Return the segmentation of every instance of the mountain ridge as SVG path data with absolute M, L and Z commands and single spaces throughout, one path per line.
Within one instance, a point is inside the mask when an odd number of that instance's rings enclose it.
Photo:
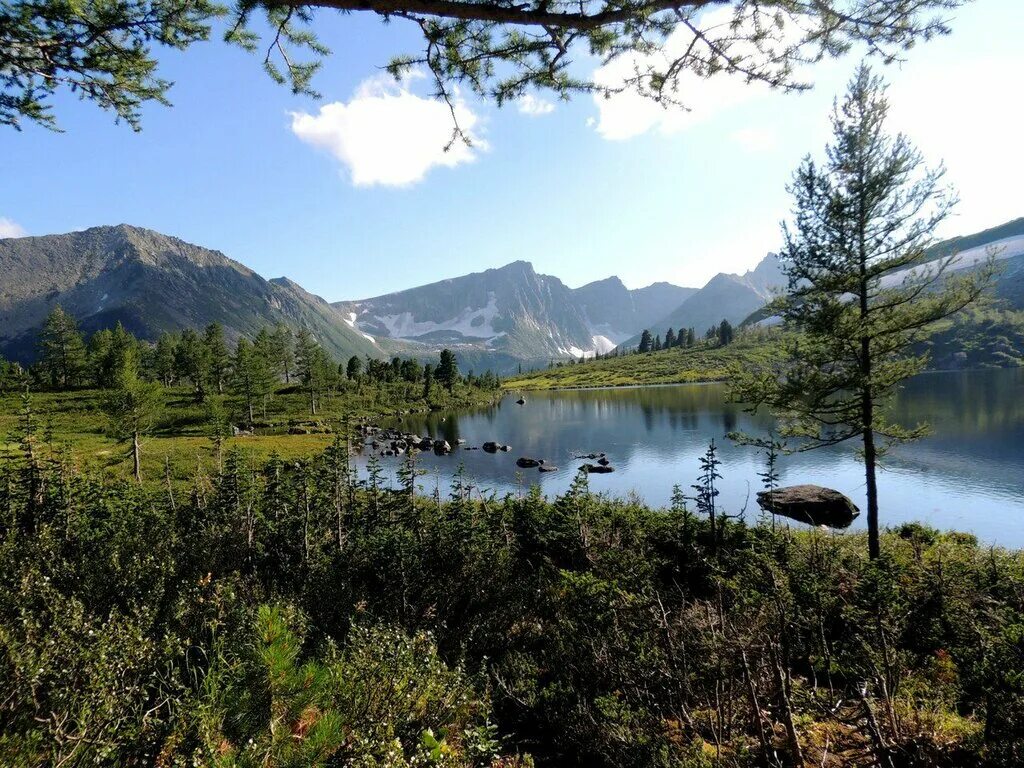
M 0 273 L 11 276 L 0 289 L 0 353 L 23 361 L 33 358 L 37 332 L 48 313 L 59 304 L 76 317 L 86 332 L 120 323 L 143 340 L 154 340 L 161 332 L 221 322 L 229 339 L 256 332 L 262 326 L 278 322 L 306 326 L 332 354 L 380 354 L 377 343 L 346 327 L 328 303 L 292 282 L 271 282 L 225 254 L 150 230 L 123 224 L 95 227 L 71 233 L 0 240 Z

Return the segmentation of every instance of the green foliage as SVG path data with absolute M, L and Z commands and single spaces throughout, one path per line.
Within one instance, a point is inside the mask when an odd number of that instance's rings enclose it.
M 992 274 L 988 268 L 954 276 L 947 274 L 952 257 L 920 265 L 937 227 L 947 217 L 956 201 L 952 192 L 941 186 L 943 171 L 924 169 L 921 155 L 904 136 L 886 134 L 888 106 L 883 83 L 862 64 L 832 112 L 833 139 L 821 166 L 808 156 L 797 171 L 789 189 L 794 198 L 794 224 L 784 227 L 785 245 L 780 256 L 788 281 L 788 291 L 773 307 L 795 334 L 783 357 L 764 366 L 735 366 L 731 372 L 735 399 L 756 409 L 765 405 L 782 419 L 780 434 L 807 449 L 859 438 L 863 444 L 871 555 L 878 557 L 878 504 L 874 465 L 890 445 L 919 438 L 927 425 L 908 430 L 886 419 L 883 408 L 900 383 L 925 369 L 928 357 L 919 350 L 941 321 L 957 313 L 979 296 Z
M 669 511 L 590 494 L 584 476 L 561 498 L 548 503 L 536 489 L 520 498 L 476 500 L 457 490 L 448 503 L 387 492 L 375 478 L 353 479 L 343 441 L 297 463 L 235 453 L 193 493 L 173 496 L 161 481 L 139 486 L 99 482 L 36 445 L 37 485 L 24 452 L 0 464 L 0 764 L 27 764 L 296 765 L 526 765 L 523 759 L 498 755 L 530 750 L 541 765 L 736 765 L 737 756 L 792 764 L 794 741 L 811 766 L 837 753 L 864 765 L 888 759 L 906 766 L 1014 766 L 1024 751 L 1022 630 L 1024 567 L 1022 555 L 979 546 L 969 537 L 908 526 L 882 536 L 883 558 L 868 560 L 861 536 L 747 526 L 719 514 L 714 534 L 707 515 L 689 513 L 682 495 Z
M 250 426 L 254 420 L 254 406 L 257 401 L 271 394 L 274 383 L 274 376 L 265 357 L 246 338 L 239 338 L 234 356 L 231 362 L 231 386 L 234 392 L 242 397 L 245 403 L 248 419 Z
M 441 351 L 439 363 L 433 371 L 433 378 L 450 392 L 453 391 L 454 387 L 459 375 L 457 363 L 454 353 L 447 349 Z
M 181 334 L 175 349 L 175 370 L 177 378 L 188 380 L 192 385 L 196 400 L 201 402 L 205 399 L 207 391 L 207 383 L 210 377 L 210 368 L 209 351 L 202 339 L 193 329 L 187 328 Z
M 123 441 L 131 441 L 132 447 L 133 470 L 136 480 L 141 481 L 141 454 L 140 438 L 152 429 L 160 413 L 163 397 L 162 388 L 160 384 L 143 380 L 139 377 L 133 353 L 122 364 L 113 388 L 105 397 L 101 405 L 109 420 L 109 426 L 116 439 Z
M 721 347 L 705 342 L 680 345 L 647 354 L 628 354 L 605 356 L 599 359 L 512 376 L 502 383 L 507 390 L 518 390 L 614 386 L 628 386 L 642 384 L 660 384 L 723 380 L 727 377 L 732 363 L 741 365 L 767 362 L 777 355 L 770 332 L 759 329 L 749 329 L 738 335 L 733 343 L 726 347 Z
M 394 58 L 387 67 L 396 78 L 421 65 L 431 70 L 438 97 L 452 102 L 456 85 L 502 104 L 522 96 L 531 88 L 548 89 L 563 97 L 586 91 L 610 95 L 625 86 L 659 102 L 676 103 L 680 78 L 688 73 L 707 78 L 726 72 L 789 91 L 807 87 L 795 72 L 796 65 L 840 54 L 862 43 L 874 54 L 890 61 L 917 42 L 949 31 L 942 19 L 932 13 L 958 6 L 962 0 L 833 0 L 808 4 L 787 0 L 735 2 L 730 23 L 709 26 L 702 15 L 706 0 L 616 4 L 556 2 L 533 7 L 499 2 L 415 4 L 336 0 L 329 5 L 340 13 L 372 13 L 384 21 L 403 17 L 416 23 L 422 36 L 422 53 Z M 229 7 L 206 0 L 131 0 L 124 2 L 48 0 L 27 0 L 0 6 L 0 123 L 17 127 L 25 119 L 56 127 L 47 102 L 64 88 L 109 110 L 138 130 L 142 105 L 151 101 L 166 104 L 170 82 L 158 76 L 154 45 L 183 50 L 207 39 L 215 23 L 225 24 L 224 40 L 259 55 L 267 75 L 297 93 L 315 95 L 311 80 L 329 51 L 317 38 L 313 4 L 240 0 Z M 647 61 L 624 85 L 599 83 L 580 76 L 571 63 L 578 52 L 608 60 L 637 52 Z M 692 42 L 680 56 L 651 56 L 676 31 L 690 36 Z M 468 139 L 455 124 L 453 138 Z
M 213 322 L 204 329 L 203 342 L 206 352 L 210 384 L 219 394 L 223 393 L 225 384 L 228 378 L 232 363 L 224 336 L 223 328 L 220 323 Z
M 65 388 L 80 386 L 83 382 L 86 366 L 86 348 L 75 319 L 58 305 L 48 315 L 41 330 L 39 343 L 40 359 L 40 367 L 51 386 Z

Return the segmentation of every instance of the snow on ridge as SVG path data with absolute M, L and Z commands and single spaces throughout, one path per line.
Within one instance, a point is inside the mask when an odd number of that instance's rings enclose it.
M 343 318 L 350 328 L 355 328 L 355 321 L 357 316 L 355 312 L 349 312 L 347 316 Z
M 431 321 L 416 321 L 411 312 L 404 312 L 399 314 L 378 316 L 374 318 L 383 325 L 393 338 L 413 338 L 437 331 L 450 331 L 460 333 L 464 336 L 493 339 L 500 334 L 493 328 L 493 322 L 498 314 L 496 295 L 490 291 L 487 305 L 476 309 L 466 308 L 455 317 L 439 323 Z M 478 325 L 473 325 L 473 321 L 477 321 Z
M 558 352 L 563 355 L 570 356 L 579 359 L 585 359 L 593 357 L 596 352 L 592 350 L 588 351 L 584 350 L 572 345 L 567 348 L 558 347 Z
M 605 335 L 594 335 L 592 338 L 592 343 L 597 354 L 605 354 L 613 350 L 618 345 Z
M 949 273 L 982 265 L 989 257 L 989 254 L 994 251 L 994 260 L 998 261 L 1024 255 L 1024 235 L 1018 235 L 999 240 L 952 254 L 952 258 L 947 268 Z M 883 277 L 880 284 L 884 287 L 891 287 L 898 284 L 907 279 L 911 281 L 916 277 L 926 274 L 923 270 L 943 260 L 939 259 L 927 263 L 918 267 L 912 267 Z

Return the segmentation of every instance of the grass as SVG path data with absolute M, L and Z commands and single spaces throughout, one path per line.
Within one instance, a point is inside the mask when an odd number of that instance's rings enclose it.
M 281 387 L 254 416 L 260 427 L 251 435 L 224 438 L 223 451 L 242 447 L 257 460 L 276 454 L 289 461 L 322 451 L 343 428 L 344 419 L 375 421 L 396 417 L 413 411 L 481 405 L 493 402 L 498 393 L 459 385 L 451 395 L 436 386 L 428 403 L 421 398 L 422 385 L 401 383 L 361 384 L 346 383 L 341 390 L 322 398 L 316 417 L 310 415 L 308 395 L 296 387 Z M 63 392 L 34 392 L 29 397 L 38 437 L 49 455 L 68 452 L 76 465 L 87 470 L 98 470 L 113 478 L 131 473 L 130 446 L 112 437 L 101 405 L 106 392 L 96 389 Z M 142 441 L 142 476 L 151 479 L 163 476 L 166 464 L 176 480 L 194 479 L 196 472 L 212 473 L 217 463 L 217 449 L 208 429 L 205 408 L 185 386 L 164 389 L 163 408 L 151 432 Z M 20 450 L 18 432 L 23 402 L 21 393 L 0 393 L 0 458 L 15 455 Z M 222 403 L 232 425 L 245 425 L 244 406 L 241 398 L 225 394 Z M 288 430 L 305 431 L 310 433 L 292 434 Z
M 759 334 L 745 338 L 741 337 L 727 347 L 717 347 L 701 344 L 692 348 L 675 348 L 654 352 L 568 364 L 545 370 L 531 372 L 509 378 L 502 384 L 508 390 L 538 390 L 628 386 L 716 381 L 726 379 L 730 364 L 764 358 L 771 354 L 771 348 Z

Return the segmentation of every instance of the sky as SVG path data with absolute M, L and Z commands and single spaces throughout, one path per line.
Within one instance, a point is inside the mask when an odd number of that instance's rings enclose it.
M 176 83 L 169 94 L 174 106 L 147 105 L 140 134 L 115 123 L 111 115 L 66 93 L 53 102 L 62 134 L 27 124 L 22 132 L 0 127 L 0 237 L 60 233 L 102 224 L 131 223 L 221 251 L 269 278 L 284 275 L 332 301 L 373 296 L 524 259 L 573 287 L 616 274 L 632 289 L 660 280 L 700 287 L 717 272 L 744 272 L 779 245 L 779 224 L 791 206 L 784 187 L 804 154 L 819 154 L 829 137 L 828 112 L 859 61 L 858 53 L 817 65 L 807 73 L 816 84 L 811 91 L 787 95 L 727 78 L 684 82 L 680 95 L 692 110 L 665 109 L 632 95 L 603 99 L 583 94 L 566 103 L 540 91 L 502 109 L 464 95 L 457 104 L 460 123 L 474 142 L 443 151 L 451 129 L 448 107 L 429 98 L 430 83 L 420 75 L 396 85 L 381 69 L 393 55 L 417 52 L 419 40 L 411 26 L 323 13 L 317 27 L 333 52 L 313 81 L 322 99 L 294 95 L 265 76 L 259 58 L 215 40 L 182 52 L 160 52 L 160 74 Z M 918 45 L 903 63 L 878 68 L 890 83 L 891 127 L 906 132 L 933 165 L 943 161 L 962 200 L 955 217 L 944 224 L 943 235 L 973 232 L 1024 215 L 1022 131 L 1024 120 L 1020 75 L 1024 70 L 1024 11 L 1019 0 L 979 0 L 952 13 L 952 35 Z M 615 82 L 629 65 L 581 61 L 600 81 Z

